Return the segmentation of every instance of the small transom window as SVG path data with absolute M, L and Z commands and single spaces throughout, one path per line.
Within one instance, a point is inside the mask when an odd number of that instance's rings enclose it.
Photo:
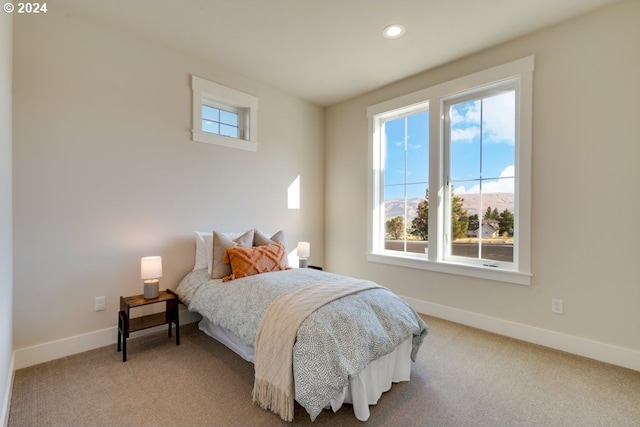
M 247 94 L 197 77 L 192 75 L 193 109 L 193 127 L 192 132 L 194 141 L 253 151 L 257 151 L 257 113 L 258 101 L 256 97 Z

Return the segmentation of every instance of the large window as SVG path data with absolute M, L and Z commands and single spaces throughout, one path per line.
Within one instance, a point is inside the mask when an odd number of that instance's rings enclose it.
M 371 227 L 369 260 L 523 284 L 528 284 L 530 279 L 530 205 L 531 111 L 533 56 L 369 107 L 368 112 L 371 123 Z

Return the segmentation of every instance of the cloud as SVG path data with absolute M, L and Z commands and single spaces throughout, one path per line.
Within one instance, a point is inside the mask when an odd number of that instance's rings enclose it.
M 455 105 L 450 111 L 451 134 L 450 136 L 452 142 L 471 142 L 480 135 L 480 101 L 474 101 Z
M 514 144 L 515 128 L 515 92 L 511 91 L 482 100 L 483 101 L 483 129 L 487 138 L 485 142 L 503 143 Z
M 473 127 L 463 128 L 456 128 L 452 129 L 451 134 L 451 138 L 452 142 L 472 142 L 474 138 L 480 135 L 480 128 L 476 126 Z
M 456 104 L 450 111 L 450 119 L 452 126 L 457 125 L 461 123 L 474 124 L 478 124 L 480 120 L 480 101 L 472 101 L 470 102 L 465 102 L 460 104 Z
M 513 165 L 509 165 L 499 174 L 499 180 L 483 182 L 482 185 L 482 190 L 483 194 L 490 193 L 515 193 L 515 168 Z M 478 184 L 473 186 L 468 190 L 463 186 L 454 187 L 454 194 L 458 195 L 467 194 L 480 194 L 480 185 Z
M 503 170 L 499 176 L 499 178 L 511 178 L 515 176 L 515 166 L 513 165 L 509 165 Z
M 501 94 L 485 98 L 480 102 L 479 100 L 457 104 L 450 109 L 451 137 L 451 142 L 472 142 L 474 138 L 480 136 L 480 122 L 482 118 L 483 143 L 503 143 L 514 144 L 515 126 L 515 92 L 510 91 Z

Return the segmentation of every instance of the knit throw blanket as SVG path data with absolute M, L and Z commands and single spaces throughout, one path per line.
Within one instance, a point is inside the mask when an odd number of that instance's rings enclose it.
M 276 298 L 268 308 L 260 324 L 255 343 L 255 377 L 253 393 L 253 402 L 258 403 L 262 408 L 271 410 L 279 415 L 286 421 L 292 421 L 294 413 L 294 400 L 295 394 L 293 372 L 293 350 L 299 325 L 313 312 L 327 303 L 345 296 L 381 286 L 374 283 L 344 279 L 319 282 L 294 289 Z

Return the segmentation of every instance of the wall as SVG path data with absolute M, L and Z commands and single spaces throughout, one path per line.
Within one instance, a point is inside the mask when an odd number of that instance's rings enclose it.
M 160 254 L 164 261 L 160 288 L 174 288 L 193 266 L 195 249 L 194 230 L 244 231 L 253 227 L 269 232 L 286 229 L 287 249 L 293 251 L 299 239 L 312 242 L 313 262 L 323 263 L 323 109 L 256 82 L 231 73 L 218 65 L 181 53 L 115 28 L 52 8 L 46 16 L 14 18 L 14 246 L 15 300 L 14 329 L 17 367 L 115 341 L 119 296 L 141 293 L 140 257 Z M 259 97 L 259 148 L 257 153 L 191 142 L 191 73 Z M 288 209 L 288 186 L 300 175 L 301 209 Z M 94 297 L 105 295 L 107 311 L 94 313 Z M 68 342 L 85 342 L 69 349 Z
M 640 370 L 640 309 L 640 283 L 635 265 L 640 254 L 636 237 L 636 219 L 640 206 L 637 187 L 640 182 L 640 130 L 636 124 L 639 116 L 640 66 L 640 2 L 621 2 L 595 12 L 429 71 L 328 109 L 326 115 L 326 266 L 337 272 L 376 280 L 408 298 L 419 310 L 472 325 Z M 535 55 L 533 135 L 532 283 L 529 287 L 366 262 L 367 241 L 368 171 L 367 106 L 532 54 Z M 564 298 L 564 315 L 552 314 L 551 298 Z
M 0 163 L 0 291 L 3 297 L 0 302 L 0 425 L 6 425 L 8 419 L 13 373 L 12 312 L 12 290 L 13 286 L 12 225 L 12 15 L 4 13 L 0 15 Z

